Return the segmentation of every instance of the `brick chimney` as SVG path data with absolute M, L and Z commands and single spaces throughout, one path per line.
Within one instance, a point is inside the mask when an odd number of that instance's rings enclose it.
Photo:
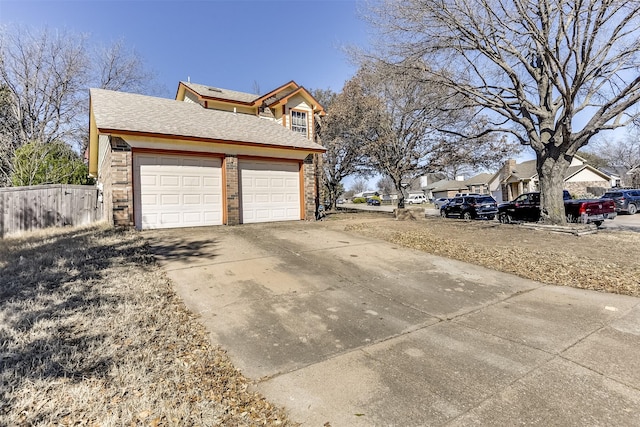
M 510 159 L 506 161 L 504 167 L 504 172 L 506 176 L 510 175 L 513 170 L 515 169 L 516 164 L 516 160 L 514 159 Z

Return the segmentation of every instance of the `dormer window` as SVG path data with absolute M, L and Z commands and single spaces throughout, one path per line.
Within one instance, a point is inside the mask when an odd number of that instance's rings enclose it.
M 302 134 L 306 137 L 308 137 L 307 126 L 307 113 L 300 111 L 291 111 L 291 128 L 293 131 L 298 132 Z

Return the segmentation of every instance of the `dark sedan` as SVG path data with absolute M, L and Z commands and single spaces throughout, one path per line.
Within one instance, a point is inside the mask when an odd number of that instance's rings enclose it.
M 448 217 L 452 216 L 467 219 L 486 218 L 490 220 L 494 219 L 498 211 L 497 202 L 492 196 L 465 196 L 463 197 L 456 197 L 447 204 L 443 206 L 440 212 L 443 217 Z

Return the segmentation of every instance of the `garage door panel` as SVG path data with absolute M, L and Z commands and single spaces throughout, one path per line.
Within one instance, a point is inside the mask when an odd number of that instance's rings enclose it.
M 267 178 L 255 178 L 248 180 L 250 184 L 251 187 L 258 188 L 262 188 L 264 189 L 269 188 L 269 179 Z
M 170 213 L 161 213 L 160 216 L 162 224 L 166 224 L 167 225 L 176 227 L 180 225 L 180 219 L 181 215 L 178 213 L 172 212 Z
M 136 226 L 140 228 L 168 228 L 222 224 L 222 187 L 221 160 L 216 158 L 165 154 L 147 155 L 134 154 L 134 167 L 136 190 Z
M 154 194 L 147 194 L 141 196 L 141 200 L 144 205 L 157 205 L 158 203 L 158 196 Z
M 255 194 L 253 197 L 253 202 L 256 203 L 260 203 L 267 204 L 271 202 L 271 199 L 269 194 Z
M 214 188 L 220 188 L 221 186 L 221 179 L 213 177 L 203 177 L 203 186 L 209 188 L 213 187 Z
M 153 175 L 143 175 L 141 178 L 141 184 L 144 185 L 149 186 L 149 185 L 153 186 L 157 185 L 157 176 Z
M 183 214 L 183 222 L 186 224 L 195 224 L 199 223 L 203 221 L 202 214 L 199 212 L 187 212 Z
M 203 203 L 203 199 L 202 195 L 198 194 L 188 194 L 183 196 L 183 203 L 186 205 L 202 205 Z
M 220 199 L 219 195 L 209 194 L 204 194 L 203 197 L 203 201 L 205 205 L 208 205 L 213 206 L 218 203 L 219 199 Z
M 202 187 L 202 181 L 200 177 L 194 176 L 183 176 L 182 179 L 182 185 L 188 187 Z
M 222 217 L 221 213 L 217 212 L 205 211 L 204 216 L 204 221 L 208 223 L 222 223 Z
M 282 219 L 286 218 L 287 214 L 287 210 L 285 209 L 273 209 L 272 214 L 275 219 Z
M 166 175 L 160 175 L 160 185 L 164 187 L 170 186 L 173 187 L 178 187 L 180 183 L 180 180 L 178 176 Z M 162 174 L 161 170 L 157 170 L 159 171 L 149 171 L 149 173 L 155 173 Z
M 178 194 L 161 194 L 160 197 L 161 204 L 162 206 L 166 206 L 179 205 L 180 203 L 180 195 Z
M 276 221 L 297 220 L 301 219 L 300 210 L 299 167 L 297 163 L 284 162 L 240 161 L 239 165 L 241 188 L 241 196 L 242 222 L 246 223 Z

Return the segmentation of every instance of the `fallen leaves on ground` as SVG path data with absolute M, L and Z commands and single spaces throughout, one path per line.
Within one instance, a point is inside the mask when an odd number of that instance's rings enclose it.
M 409 248 L 420 250 L 432 254 L 471 263 L 545 283 L 640 297 L 640 233 L 625 231 L 601 230 L 594 234 L 579 236 L 571 234 L 529 229 L 511 224 L 501 224 L 496 221 L 469 221 L 431 217 L 415 221 L 398 221 L 391 218 L 368 218 L 364 221 L 353 215 L 341 220 L 339 215 L 332 219 L 343 223 L 347 231 L 381 239 Z

